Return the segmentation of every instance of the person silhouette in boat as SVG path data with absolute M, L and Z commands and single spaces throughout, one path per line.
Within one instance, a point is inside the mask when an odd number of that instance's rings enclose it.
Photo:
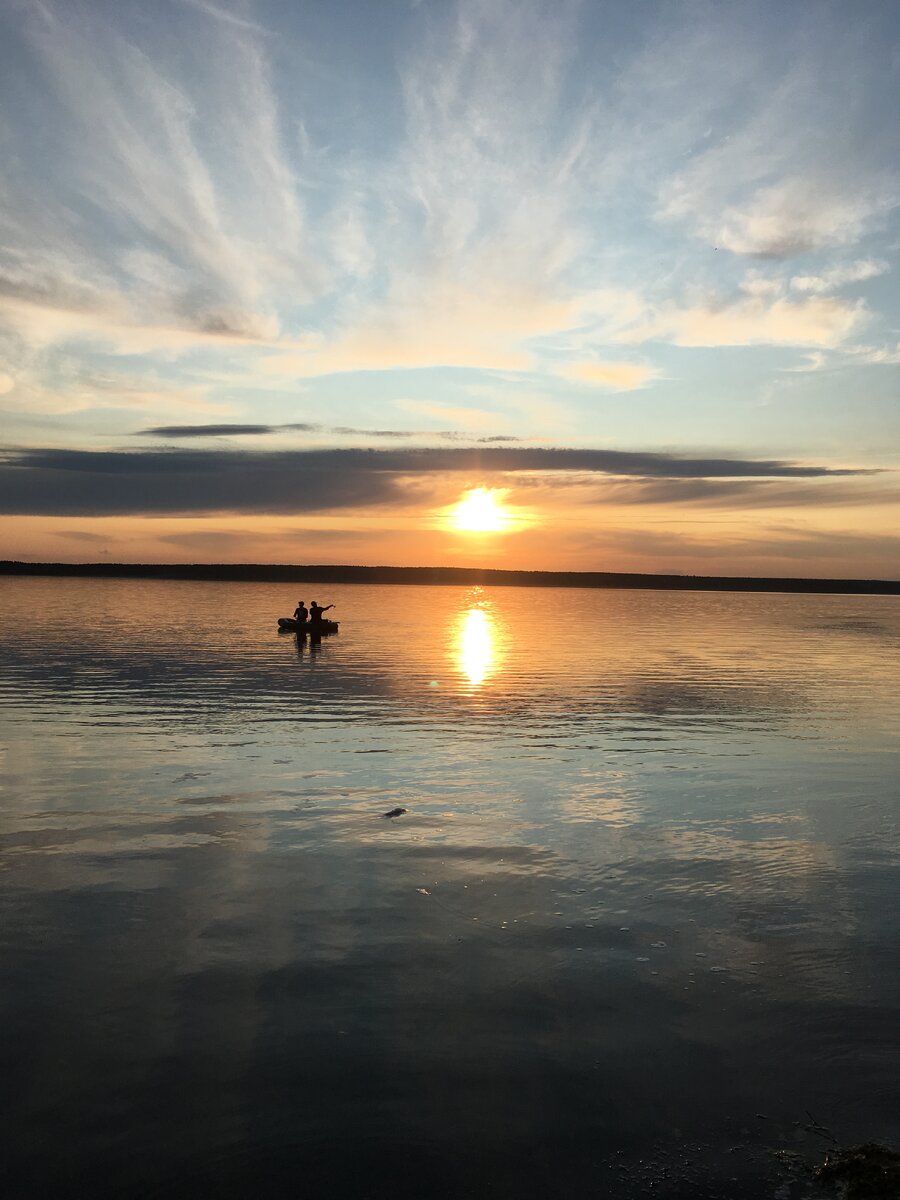
M 335 606 L 333 604 L 323 607 L 318 605 L 316 601 L 312 599 L 310 607 L 310 623 L 321 623 L 323 618 L 322 614 Z
M 300 625 L 304 625 L 308 623 L 309 617 L 309 611 L 302 600 L 299 600 L 293 615 L 296 622 Z

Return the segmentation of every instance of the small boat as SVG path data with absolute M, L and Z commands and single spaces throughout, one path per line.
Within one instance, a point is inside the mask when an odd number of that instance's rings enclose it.
M 310 621 L 302 623 L 293 618 L 282 617 L 278 619 L 278 630 L 307 634 L 317 635 L 334 633 L 338 631 L 339 623 L 331 620 L 325 619 L 315 622 Z

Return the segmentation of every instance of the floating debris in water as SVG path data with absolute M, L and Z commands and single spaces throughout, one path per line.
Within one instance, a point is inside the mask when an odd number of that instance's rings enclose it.
M 425 888 L 420 888 L 415 889 L 418 893 L 426 896 L 430 896 L 431 894 L 429 890 Z

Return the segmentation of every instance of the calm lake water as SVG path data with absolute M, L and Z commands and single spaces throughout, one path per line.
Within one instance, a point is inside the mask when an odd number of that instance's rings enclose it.
M 786 1196 L 805 1194 L 801 1166 L 824 1156 L 827 1127 L 841 1143 L 900 1140 L 900 602 L 896 598 L 451 588 L 9 579 L 0 581 L 0 714 L 5 752 L 0 810 L 0 1000 L 5 1196 L 391 1197 Z M 274 630 L 299 596 L 335 603 L 341 631 L 315 646 Z

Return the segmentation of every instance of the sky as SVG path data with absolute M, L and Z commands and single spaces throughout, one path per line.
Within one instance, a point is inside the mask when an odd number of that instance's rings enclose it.
M 900 122 L 900 7 L 892 0 L 757 2 L 559 0 L 0 0 L 0 558 L 65 561 L 357 563 L 900 579 Z M 481 487 L 505 515 L 488 530 L 458 529 L 453 506 Z

